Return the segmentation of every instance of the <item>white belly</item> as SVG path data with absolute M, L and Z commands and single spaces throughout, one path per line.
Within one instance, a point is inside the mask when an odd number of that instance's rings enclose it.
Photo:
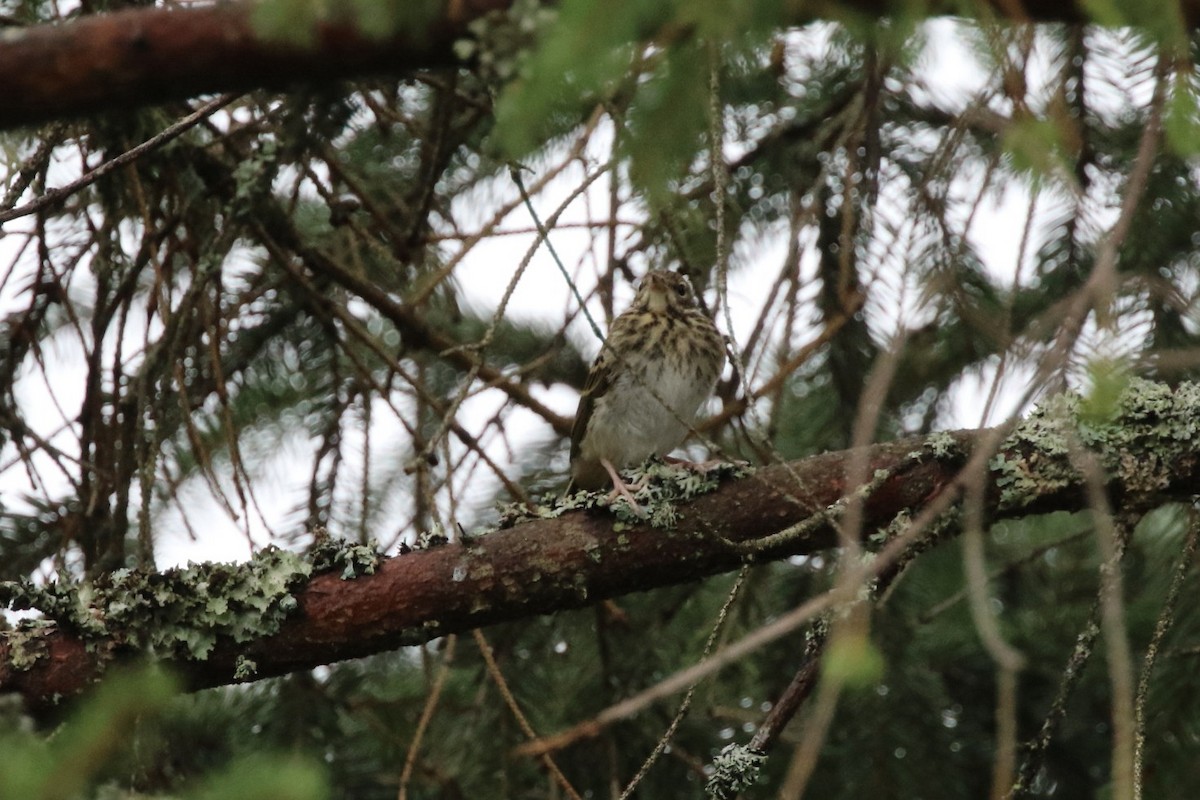
M 635 465 L 652 455 L 664 455 L 682 443 L 701 403 L 711 393 L 713 381 L 700 378 L 690 366 L 684 371 L 665 367 L 656 373 L 642 373 L 644 379 L 639 381 L 628 371 L 619 376 L 615 384 L 597 401 L 581 450 L 582 457 L 589 459 L 607 459 L 618 468 Z

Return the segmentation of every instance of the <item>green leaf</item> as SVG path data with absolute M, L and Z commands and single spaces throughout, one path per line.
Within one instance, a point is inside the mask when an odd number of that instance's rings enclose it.
M 223 800 L 227 798 L 239 798 L 243 800 L 320 800 L 329 796 L 328 782 L 323 771 L 313 763 L 284 756 L 253 756 L 234 762 L 219 774 L 209 779 L 206 784 L 187 796 L 196 800 Z
M 1089 389 L 1081 401 L 1079 414 L 1082 421 L 1093 424 L 1109 423 L 1116 418 L 1120 409 L 1121 397 L 1128 387 L 1133 377 L 1128 365 L 1124 361 L 1115 359 L 1095 359 L 1088 366 Z
M 631 160 L 631 178 L 637 188 L 644 192 L 652 207 L 661 206 L 669 197 L 670 184 L 683 176 L 685 169 L 701 146 L 706 127 L 709 102 L 708 61 L 699 45 L 687 44 L 673 49 L 656 75 L 641 87 L 629 114 L 630 135 L 623 140 Z
M 837 635 L 830 641 L 823 665 L 824 674 L 828 677 L 834 678 L 847 687 L 858 688 L 875 685 L 882 676 L 885 664 L 882 653 L 867 635 L 856 631 Z
M 496 141 L 507 157 L 520 158 L 542 145 L 549 136 L 578 122 L 579 110 L 608 92 L 628 69 L 632 52 L 631 45 L 669 20 L 670 6 L 626 0 L 603 4 L 592 0 L 565 0 L 554 23 L 521 71 L 521 77 L 508 85 L 496 105 Z
M 147 667 L 114 672 L 102 682 L 94 692 L 48 744 L 31 735 L 10 734 L 0 739 L 0 797 L 25 798 L 32 800 L 67 800 L 79 795 L 92 785 L 130 740 L 136 727 L 142 719 L 158 715 L 178 692 L 178 681 L 159 668 Z
M 1178 73 L 1168 100 L 1163 123 L 1167 142 L 1178 155 L 1186 157 L 1200 153 L 1200 112 L 1197 101 L 1195 84 L 1191 71 Z
M 1073 148 L 1069 147 L 1062 128 L 1054 120 L 1030 117 L 1013 121 L 1005 130 L 1002 141 L 1003 146 L 1010 156 L 1013 168 L 1029 174 L 1034 178 L 1047 178 L 1072 172 L 1071 163 L 1074 159 Z

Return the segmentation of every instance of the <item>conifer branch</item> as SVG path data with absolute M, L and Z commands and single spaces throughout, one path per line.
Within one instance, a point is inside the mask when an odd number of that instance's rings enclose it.
M 197 612 L 183 615 L 177 646 L 159 637 L 152 653 L 132 643 L 148 641 L 143 631 L 107 625 L 112 609 L 94 607 L 80 610 L 65 602 L 48 614 L 69 620 L 31 633 L 8 631 L 0 639 L 0 692 L 18 692 L 33 708 L 82 691 L 115 657 L 145 655 L 170 663 L 194 689 L 271 676 L 389 650 L 504 621 L 580 607 L 623 594 L 698 580 L 738 568 L 747 560 L 762 561 L 833 548 L 839 540 L 832 523 L 805 530 L 804 535 L 769 539 L 770 545 L 749 553 L 733 544 L 772 536 L 840 503 L 855 487 L 847 485 L 847 467 L 863 454 L 851 449 L 764 468 L 679 504 L 667 516 L 676 522 L 667 530 L 642 522 L 617 520 L 607 511 L 569 510 L 555 517 L 534 519 L 459 542 L 406 553 L 362 569 L 363 559 L 333 559 L 334 565 L 350 564 L 342 574 L 291 565 L 284 579 L 270 573 L 284 598 L 269 607 L 281 621 L 258 637 L 244 626 L 233 636 Z M 1200 454 L 1194 420 L 1200 416 L 1200 386 L 1185 384 L 1175 389 L 1145 381 L 1133 381 L 1110 420 L 1099 422 L 1072 396 L 1056 397 L 1021 423 L 986 461 L 984 512 L 989 520 L 1090 507 L 1085 481 L 1062 441 L 1079 437 L 1092 450 L 1107 479 L 1104 488 L 1116 513 L 1142 512 L 1170 500 L 1189 501 L 1200 484 Z M 977 447 L 994 440 L 991 430 L 948 432 L 867 447 L 868 474 L 889 473 L 862 502 L 862 531 L 873 548 L 908 535 L 894 520 L 957 497 L 963 486 L 962 468 Z M 230 612 L 216 580 L 204 588 L 226 615 Z M 225 582 L 245 587 L 244 577 L 228 566 Z M 198 634 L 213 640 L 197 658 L 193 649 Z M 168 580 L 156 573 L 145 580 L 160 593 Z M 151 614 L 140 625 L 149 628 L 166 624 Z M 11 603 L 11 584 L 0 592 Z M 876 533 L 891 524 L 882 542 Z
M 468 34 L 468 24 L 491 11 L 508 9 L 513 0 L 465 0 L 437 5 L 426 21 L 384 37 L 369 35 L 347 20 L 326 20 L 306 32 L 298 22 L 294 42 L 264 37 L 253 24 L 253 3 L 241 2 L 170 8 L 141 8 L 86 16 L 60 23 L 23 27 L 11 24 L 0 37 L 0 74 L 5 76 L 4 102 L 0 104 L 0 130 L 32 125 L 54 119 L 130 109 L 212 93 L 249 90 L 254 88 L 283 89 L 303 83 L 326 84 L 333 81 L 376 75 L 399 75 L 456 64 L 454 42 Z M 981 14 L 1019 22 L 1088 22 L 1076 4 L 1052 0 L 1033 0 L 1021 4 L 992 0 L 980 4 Z M 791 24 L 804 24 L 818 17 L 837 18 L 847 11 L 876 16 L 892 14 L 896 5 L 882 0 L 851 0 L 814 9 L 798 4 Z M 1200 3 L 1191 0 L 1180 4 L 1180 21 L 1191 30 L 1200 22 Z M 929 16 L 961 13 L 961 4 L 932 1 L 925 10 Z

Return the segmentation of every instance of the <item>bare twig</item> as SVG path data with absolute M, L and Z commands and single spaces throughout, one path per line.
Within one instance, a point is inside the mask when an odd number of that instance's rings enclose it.
M 1135 728 L 1133 790 L 1135 800 L 1141 800 L 1143 793 L 1143 780 L 1145 737 L 1145 707 L 1150 688 L 1150 681 L 1161 645 L 1174 620 L 1175 611 L 1185 579 L 1192 570 L 1200 540 L 1200 524 L 1193 510 L 1184 545 L 1177 562 L 1166 597 L 1163 602 L 1150 642 L 1147 647 L 1138 683 L 1135 705 Z
M 408 787 L 412 776 L 418 752 L 426 730 L 438 704 L 452 665 L 457 641 L 457 635 L 450 635 L 446 639 L 440 664 L 415 729 L 414 729 L 399 780 L 397 800 L 406 800 Z
M 196 125 L 216 111 L 240 97 L 240 92 L 222 95 L 202 105 L 194 111 L 140 144 L 101 164 L 77 179 L 61 187 L 49 189 L 36 199 L 22 206 L 0 211 L 0 223 L 38 212 L 53 206 L 76 192 L 117 169 L 134 161 L 146 153 L 164 145 Z
M 484 660 L 489 674 L 521 730 L 526 737 L 532 741 L 538 741 L 538 737 L 518 704 L 500 670 L 491 648 L 480 629 L 474 629 L 473 636 Z M 564 775 L 548 752 L 540 752 L 538 757 L 559 786 L 571 800 L 583 800 Z

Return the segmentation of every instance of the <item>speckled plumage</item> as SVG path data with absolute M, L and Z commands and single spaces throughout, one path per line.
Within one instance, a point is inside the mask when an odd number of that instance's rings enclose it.
M 709 397 L 725 362 L 724 340 L 713 323 L 698 306 L 692 287 L 684 275 L 658 269 L 645 275 L 631 306 L 614 320 L 605 343 L 593 365 L 580 400 L 572 432 L 571 475 L 574 487 L 599 490 L 611 481 L 605 461 L 616 470 L 640 463 L 652 455 L 664 455 L 683 442 L 701 404 Z

